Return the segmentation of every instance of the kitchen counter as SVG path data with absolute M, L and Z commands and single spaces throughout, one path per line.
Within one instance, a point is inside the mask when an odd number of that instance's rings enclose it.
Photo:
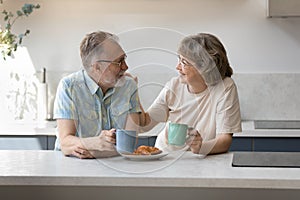
M 114 192 L 113 197 L 123 197 L 123 199 L 130 199 L 130 195 L 132 191 L 136 191 L 137 196 L 149 193 L 150 197 L 144 197 L 144 199 L 152 199 L 159 194 L 164 196 L 167 191 L 174 191 L 167 196 L 177 199 L 181 199 L 182 195 L 176 194 L 181 191 L 191 193 L 184 195 L 188 198 L 191 194 L 191 199 L 200 191 L 202 196 L 208 199 L 218 196 L 229 195 L 227 199 L 238 199 L 244 196 L 243 199 L 253 199 L 255 195 L 274 194 L 275 199 L 282 198 L 276 193 L 285 194 L 287 191 L 291 200 L 295 194 L 295 200 L 300 194 L 300 168 L 237 168 L 231 166 L 233 153 L 229 153 L 204 157 L 187 152 L 180 152 L 172 153 L 158 160 L 150 161 L 131 161 L 119 156 L 117 157 L 101 159 L 91 159 L 83 160 L 72 157 L 65 157 L 61 152 L 49 151 L 10 151 L 2 150 L 0 153 L 0 192 L 11 191 L 20 191 L 15 195 L 20 194 L 25 190 L 40 191 L 46 186 L 53 192 L 61 192 L 62 188 L 72 191 L 76 200 L 76 191 L 86 192 L 90 191 L 90 199 L 96 198 L 99 191 L 101 191 L 109 198 L 113 198 L 106 193 L 115 189 L 121 189 L 119 194 Z M 251 198 L 243 195 L 251 193 Z M 150 195 L 151 191 L 155 193 Z M 156 190 L 152 191 L 154 187 Z
M 56 121 L 44 121 L 38 122 L 34 121 L 26 122 L 21 121 L 17 121 L 15 122 L 11 122 L 3 124 L 1 124 L 0 129 L 0 136 L 8 135 L 11 136 L 34 136 L 38 135 L 49 136 L 55 136 L 56 128 Z
M 243 121 L 242 124 L 242 133 L 234 133 L 233 137 L 300 137 L 300 129 L 259 129 L 255 128 L 254 121 Z

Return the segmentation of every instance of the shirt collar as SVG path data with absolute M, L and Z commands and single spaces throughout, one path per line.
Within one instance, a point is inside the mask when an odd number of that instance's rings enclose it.
M 85 70 L 84 71 L 84 78 L 87 86 L 91 93 L 92 94 L 94 95 L 97 91 L 99 88 L 98 84 L 89 76 Z
M 96 94 L 98 90 L 99 90 L 98 94 L 100 98 L 103 98 L 103 93 L 101 89 L 97 83 L 89 76 L 85 70 L 84 71 L 84 77 L 86 84 L 92 95 Z M 106 96 L 109 96 L 114 93 L 115 89 L 116 88 L 111 88 L 107 91 Z

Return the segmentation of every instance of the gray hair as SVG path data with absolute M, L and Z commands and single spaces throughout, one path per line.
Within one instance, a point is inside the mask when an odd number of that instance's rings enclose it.
M 111 40 L 118 42 L 118 37 L 115 35 L 108 32 L 100 31 L 96 31 L 98 32 L 94 32 L 87 34 L 81 42 L 80 47 L 80 54 L 83 66 L 87 71 L 95 61 L 95 60 L 99 59 L 100 58 L 98 57 L 104 53 L 104 49 L 103 45 L 106 41 Z
M 188 36 L 183 39 L 179 44 L 178 53 L 188 59 L 192 64 L 196 66 L 205 81 L 207 85 L 213 85 L 224 79 L 226 77 L 231 77 L 232 73 L 232 69 L 229 64 L 225 49 L 224 47 L 218 38 L 210 34 L 204 33 L 199 33 L 199 34 Z

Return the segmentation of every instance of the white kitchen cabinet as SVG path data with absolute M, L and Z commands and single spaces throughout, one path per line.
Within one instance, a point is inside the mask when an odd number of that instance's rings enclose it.
M 300 1 L 298 0 L 268 0 L 267 11 L 267 16 L 270 17 L 300 17 Z

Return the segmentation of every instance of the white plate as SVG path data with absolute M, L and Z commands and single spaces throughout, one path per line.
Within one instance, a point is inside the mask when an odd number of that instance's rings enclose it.
M 152 155 L 141 155 L 125 154 L 121 154 L 121 156 L 123 156 L 125 158 L 136 161 L 143 161 L 152 160 L 156 160 L 168 155 L 168 153 L 167 152 L 163 152 L 158 154 Z

